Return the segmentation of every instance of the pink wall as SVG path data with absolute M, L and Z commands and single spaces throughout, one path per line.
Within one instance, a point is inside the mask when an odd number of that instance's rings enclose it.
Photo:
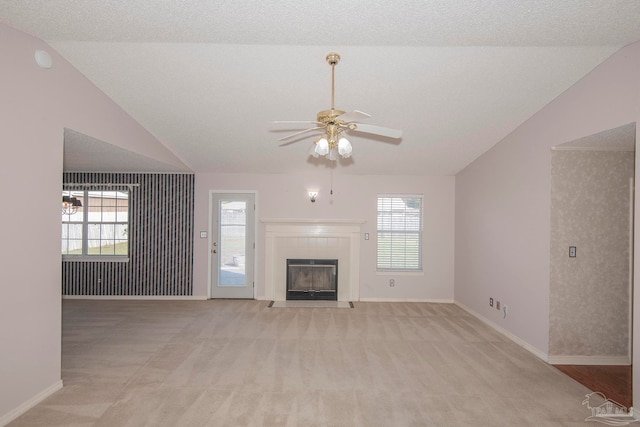
M 36 400 L 60 386 L 61 344 L 61 322 L 60 193 L 62 185 L 63 131 L 66 126 L 104 141 L 176 166 L 185 166 L 135 121 L 42 41 L 0 24 L 0 51 L 3 57 L 0 73 L 0 138 L 3 148 L 0 167 L 0 193 L 8 203 L 1 212 L 2 242 L 0 257 L 1 282 L 0 315 L 0 425 L 11 419 Z M 47 50 L 53 58 L 53 67 L 49 70 L 38 67 L 34 59 L 36 49 Z
M 455 300 L 502 327 L 543 354 L 548 354 L 549 325 L 550 225 L 550 148 L 556 145 L 636 121 L 640 118 L 638 90 L 640 82 L 640 42 L 619 51 L 564 93 L 524 123 L 490 150 L 456 176 Z M 507 318 L 487 304 L 490 296 L 510 306 Z
M 379 300 L 434 300 L 453 301 L 454 177 L 388 176 L 371 176 L 334 174 L 333 181 L 334 195 L 330 196 L 330 176 L 327 172 L 293 175 L 260 175 L 240 174 L 234 175 L 196 174 L 194 274 L 194 295 L 206 296 L 208 283 L 208 239 L 199 239 L 199 232 L 208 230 L 209 207 L 208 203 L 210 191 L 253 190 L 257 192 L 257 217 L 265 219 L 284 218 L 307 219 L 347 219 L 364 220 L 361 233 L 370 232 L 371 240 L 361 242 L 360 299 Z M 376 275 L 376 202 L 378 193 L 413 193 L 424 194 L 425 207 L 424 220 L 424 275 Z M 264 225 L 258 222 L 256 298 L 264 298 Z M 316 203 L 310 202 L 307 192 L 311 187 L 320 191 Z M 396 285 L 389 288 L 389 278 L 394 278 Z
M 207 295 L 208 241 L 198 238 L 199 231 L 208 229 L 209 190 L 256 190 L 258 195 L 258 218 L 288 218 L 363 219 L 363 231 L 372 234 L 372 240 L 362 242 L 361 265 L 361 298 L 393 300 L 457 300 L 546 354 L 548 350 L 549 284 L 549 195 L 550 147 L 640 119 L 640 44 L 635 44 L 620 51 L 522 125 L 456 177 L 334 176 L 334 197 L 329 198 L 329 173 L 293 176 L 275 175 L 228 175 L 198 174 L 196 180 L 194 294 Z M 60 385 L 60 220 L 57 210 L 46 208 L 60 204 L 63 128 L 68 127 L 101 140 L 168 163 L 183 166 L 174 155 L 43 42 L 0 24 L 0 48 L 4 55 L 0 75 L 0 136 L 4 149 L 0 169 L 2 194 L 16 209 L 2 209 L 2 297 L 0 303 L 0 424 L 38 396 Z M 425 193 L 425 233 L 424 276 L 396 276 L 396 287 L 388 287 L 389 276 L 375 274 L 375 195 L 388 192 Z M 54 68 L 45 71 L 36 66 L 33 57 L 35 49 L 45 49 L 53 56 Z M 509 305 L 510 311 L 506 320 L 487 305 L 490 295 Z M 264 265 L 257 264 L 258 298 L 263 294 Z M 317 187 L 320 191 L 317 203 L 311 204 L 306 195 L 307 187 Z M 261 239 L 263 227 L 258 228 L 258 260 L 264 243 Z M 640 355 L 640 338 L 635 337 L 636 355 Z M 636 250 L 636 271 L 640 271 L 640 256 Z M 454 289 L 454 240 L 455 244 L 455 294 Z M 634 380 L 635 390 L 640 389 L 640 381 Z

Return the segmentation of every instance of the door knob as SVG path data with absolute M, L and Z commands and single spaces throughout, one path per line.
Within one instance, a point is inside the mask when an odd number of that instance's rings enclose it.
M 212 252 L 213 254 L 217 254 L 217 250 L 215 249 L 213 249 Z

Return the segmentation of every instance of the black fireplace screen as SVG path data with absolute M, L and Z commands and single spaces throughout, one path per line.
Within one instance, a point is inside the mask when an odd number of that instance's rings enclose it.
M 319 299 L 324 300 L 337 300 L 337 276 L 338 260 L 314 259 L 287 259 L 287 300 L 315 300 Z

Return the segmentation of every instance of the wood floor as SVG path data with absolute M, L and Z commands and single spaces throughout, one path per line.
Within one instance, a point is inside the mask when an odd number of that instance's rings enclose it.
M 632 366 L 626 366 L 561 365 L 553 365 L 558 369 L 569 376 L 593 391 L 597 391 L 602 393 L 608 398 L 628 408 L 632 407 Z

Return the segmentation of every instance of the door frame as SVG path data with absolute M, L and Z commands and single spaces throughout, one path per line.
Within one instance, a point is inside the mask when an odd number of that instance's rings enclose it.
M 253 279 L 254 283 L 253 290 L 253 299 L 256 299 L 256 289 L 258 284 L 257 273 L 257 269 L 258 247 L 257 243 L 258 229 L 258 190 L 230 190 L 209 190 L 208 197 L 208 204 L 209 208 L 208 213 L 208 231 L 207 248 L 208 266 L 207 289 L 207 299 L 213 299 L 212 290 L 212 272 L 215 267 L 212 261 L 211 251 L 213 243 L 214 230 L 213 215 L 214 211 L 213 200 L 213 194 L 253 194 L 255 206 L 254 215 L 254 240 L 255 244 L 253 260 Z M 214 208 L 217 212 L 217 207 Z

